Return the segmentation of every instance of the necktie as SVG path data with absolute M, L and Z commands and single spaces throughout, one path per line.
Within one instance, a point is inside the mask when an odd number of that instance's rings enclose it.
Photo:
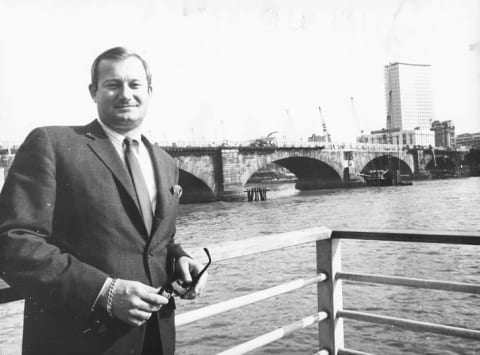
M 150 235 L 153 219 L 152 207 L 150 198 L 144 178 L 137 158 L 133 150 L 135 145 L 138 147 L 139 143 L 135 140 L 127 136 L 124 141 L 125 147 L 125 161 L 133 183 L 143 219 L 148 233 Z

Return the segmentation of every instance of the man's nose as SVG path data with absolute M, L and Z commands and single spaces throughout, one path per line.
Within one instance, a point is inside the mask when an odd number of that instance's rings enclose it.
M 120 90 L 120 96 L 125 99 L 129 99 L 133 98 L 133 91 L 128 84 L 129 83 L 123 83 Z

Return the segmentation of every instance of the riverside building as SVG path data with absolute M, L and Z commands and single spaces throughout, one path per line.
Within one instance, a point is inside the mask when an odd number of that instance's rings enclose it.
M 471 148 L 480 149 L 480 132 L 476 132 L 478 133 L 466 133 L 456 136 L 456 143 L 458 146 L 462 146 L 471 149 Z
M 453 121 L 447 120 L 449 121 L 433 121 L 431 129 L 434 133 L 435 137 L 435 146 L 438 147 L 451 148 L 456 146 L 455 133 L 455 127 L 452 122 Z
M 431 131 L 417 129 L 411 130 L 391 130 L 383 129 L 381 130 L 373 131 L 368 135 L 362 135 L 356 140 L 361 143 L 378 144 L 393 144 L 397 145 L 420 146 L 434 146 L 434 137 Z

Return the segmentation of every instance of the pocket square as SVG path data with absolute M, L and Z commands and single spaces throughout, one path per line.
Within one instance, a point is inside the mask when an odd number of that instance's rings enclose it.
M 179 185 L 175 185 L 170 188 L 170 192 L 177 198 L 179 199 L 182 195 L 183 191 L 183 188 Z

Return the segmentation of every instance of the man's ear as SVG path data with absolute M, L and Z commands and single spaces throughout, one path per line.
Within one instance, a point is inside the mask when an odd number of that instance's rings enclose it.
M 153 89 L 154 88 L 150 85 L 149 84 L 148 91 L 149 95 L 152 95 Z
M 96 97 L 97 89 L 96 85 L 90 84 L 89 84 L 88 88 L 91 96 L 94 102 L 96 102 Z

